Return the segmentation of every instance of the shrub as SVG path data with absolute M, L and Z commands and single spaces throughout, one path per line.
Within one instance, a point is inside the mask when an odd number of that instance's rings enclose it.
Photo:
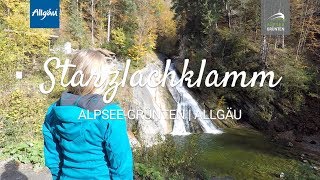
M 157 174 L 156 171 L 159 171 L 165 179 L 172 178 L 182 179 L 184 177 L 193 177 L 197 174 L 195 162 L 198 157 L 199 152 L 196 146 L 196 142 L 195 140 L 196 136 L 192 136 L 188 141 L 184 147 L 179 143 L 179 139 L 175 139 L 171 136 L 167 136 L 165 143 L 160 144 L 147 148 L 143 147 L 134 152 L 134 157 L 138 171 L 137 173 L 142 179 L 150 177 L 150 174 L 155 175 Z
M 139 163 L 135 163 L 135 179 L 139 179 L 154 180 L 160 180 L 164 179 L 164 178 L 159 171 L 152 167 L 147 167 L 146 165 Z
M 42 133 L 41 129 L 45 114 L 46 110 L 51 102 L 52 101 L 45 96 L 37 93 L 35 93 L 31 90 L 28 90 L 28 87 L 26 87 L 24 92 L 19 89 L 17 89 L 11 92 L 0 101 L 0 105 L 2 108 L 0 112 L 1 120 L 2 131 L 0 131 L 0 146 L 2 153 L 2 158 L 14 157 L 14 159 L 23 163 L 31 163 L 36 166 L 43 166 L 43 146 Z
M 22 142 L 15 144 L 13 144 L 6 146 L 2 152 L 4 156 L 8 156 L 13 158 L 18 161 L 22 163 L 32 163 L 34 166 L 39 167 L 43 166 L 44 162 L 43 149 L 43 141 L 38 140 L 36 141 Z

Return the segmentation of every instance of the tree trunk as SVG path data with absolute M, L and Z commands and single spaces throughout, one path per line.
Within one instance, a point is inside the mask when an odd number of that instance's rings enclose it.
M 267 66 L 267 60 L 268 46 L 266 37 L 264 34 L 263 39 L 261 45 L 261 60 L 264 66 L 264 70 Z
M 109 2 L 109 6 L 108 19 L 108 23 L 107 38 L 107 42 L 109 43 L 110 42 L 110 38 L 111 24 L 111 0 Z
M 215 21 L 215 28 L 218 29 L 218 18 L 216 18 Z M 215 15 L 218 16 L 217 13 L 216 3 L 215 5 L 214 3 L 214 7 Z
M 92 15 L 91 22 L 91 35 L 92 45 L 94 45 L 94 26 L 93 28 L 94 24 L 94 0 L 91 0 L 91 17 Z
M 304 25 L 305 27 L 305 21 L 307 14 L 308 6 L 308 2 L 305 7 L 304 14 L 302 18 L 302 22 L 300 35 L 298 44 L 296 54 L 296 60 L 297 60 L 299 56 L 301 51 L 302 51 L 303 43 L 304 45 L 305 37 L 304 39 L 306 31 Z
M 257 35 L 258 31 L 256 27 L 255 28 L 255 32 L 254 41 L 258 40 L 257 39 Z
M 231 30 L 231 14 L 230 7 L 228 5 L 228 0 L 224 3 L 226 3 L 225 6 L 226 12 L 227 10 L 228 21 L 228 25 Z

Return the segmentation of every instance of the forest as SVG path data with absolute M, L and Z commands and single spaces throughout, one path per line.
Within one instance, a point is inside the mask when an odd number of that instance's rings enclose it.
M 62 50 L 66 42 L 71 42 L 73 50 L 89 48 L 100 48 L 107 49 L 115 53 L 119 62 L 124 63 L 131 58 L 130 74 L 155 62 L 148 57 L 160 54 L 173 61 L 180 77 L 183 73 L 184 60 L 189 59 L 187 70 L 195 73 L 191 79 L 194 83 L 200 72 L 205 77 L 214 69 L 220 75 L 233 71 L 246 73 L 248 79 L 254 78 L 254 72 L 274 72 L 274 82 L 279 82 L 278 86 L 268 86 L 269 81 L 265 81 L 262 87 L 254 86 L 242 88 L 239 81 L 231 83 L 230 79 L 225 87 L 205 87 L 205 78 L 201 79 L 202 85 L 188 88 L 200 104 L 207 109 L 241 109 L 243 113 L 241 120 L 214 121 L 220 128 L 233 129 L 248 129 L 253 130 L 280 146 L 292 148 L 287 155 L 296 160 L 271 159 L 271 163 L 286 166 L 291 163 L 295 166 L 285 172 L 287 179 L 319 179 L 320 175 L 319 168 L 306 168 L 299 160 L 301 153 L 308 154 L 308 161 L 311 167 L 319 167 L 320 125 L 320 0 L 290 0 L 290 21 L 291 31 L 290 35 L 277 36 L 263 35 L 261 31 L 261 3 L 256 0 L 134 0 L 60 0 L 60 29 L 30 29 L 29 0 L 0 0 L 0 7 L 0 128 L 0 159 L 12 158 L 21 163 L 30 164 L 37 170 L 44 167 L 43 150 L 43 141 L 41 129 L 45 113 L 49 105 L 58 99 L 65 89 L 61 86 L 56 86 L 50 94 L 42 94 L 39 90 L 39 84 L 50 81 L 42 66 L 49 57 L 69 58 Z M 140 179 L 181 179 L 188 178 L 209 179 L 213 177 L 235 177 L 235 179 L 243 179 L 242 175 L 250 175 L 251 178 L 259 176 L 263 179 L 275 179 L 274 174 L 282 172 L 276 167 L 268 166 L 242 174 L 230 170 L 232 162 L 225 166 L 217 163 L 223 170 L 210 171 L 210 164 L 207 169 L 198 167 L 197 161 L 200 150 L 194 148 L 200 137 L 190 137 L 182 154 L 173 137 L 168 137 L 162 145 L 156 145 L 149 148 L 143 147 L 134 152 L 135 158 L 135 178 Z M 130 107 L 131 88 L 121 88 L 114 99 L 124 107 Z M 23 71 L 23 79 L 15 79 L 16 71 Z M 55 69 L 51 73 L 61 79 L 61 70 Z M 138 137 L 133 122 L 130 131 Z M 206 67 L 201 71 L 202 59 L 206 59 Z M 220 157 L 214 156 L 215 160 L 228 161 Z M 217 80 L 222 81 L 225 76 L 219 76 Z M 276 152 L 276 145 L 269 148 Z M 231 140 L 233 144 L 240 135 Z

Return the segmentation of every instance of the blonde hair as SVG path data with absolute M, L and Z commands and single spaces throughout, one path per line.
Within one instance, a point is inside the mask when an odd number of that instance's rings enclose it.
M 80 95 L 95 94 L 103 94 L 104 88 L 106 84 L 105 84 L 109 79 L 109 72 L 112 68 L 112 62 L 108 61 L 106 55 L 103 50 L 97 49 L 89 49 L 85 50 L 81 50 L 75 55 L 71 61 L 71 64 L 77 66 L 73 68 L 69 68 L 68 75 L 69 82 L 72 78 L 76 82 L 82 81 L 84 84 L 89 80 L 88 84 L 83 87 L 79 84 L 74 87 L 70 85 L 68 87 L 68 91 L 74 94 Z M 101 87 L 95 87 L 95 81 L 99 82 L 100 85 L 102 79 L 104 82 Z M 82 72 L 83 76 L 80 75 Z M 75 73 L 77 75 L 74 77 Z

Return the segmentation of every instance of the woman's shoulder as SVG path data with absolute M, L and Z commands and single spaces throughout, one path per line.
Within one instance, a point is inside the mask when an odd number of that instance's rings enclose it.
M 54 107 L 56 106 L 57 102 L 55 102 L 51 104 L 48 108 L 45 117 L 46 115 L 46 119 L 51 116 L 52 116 Z

